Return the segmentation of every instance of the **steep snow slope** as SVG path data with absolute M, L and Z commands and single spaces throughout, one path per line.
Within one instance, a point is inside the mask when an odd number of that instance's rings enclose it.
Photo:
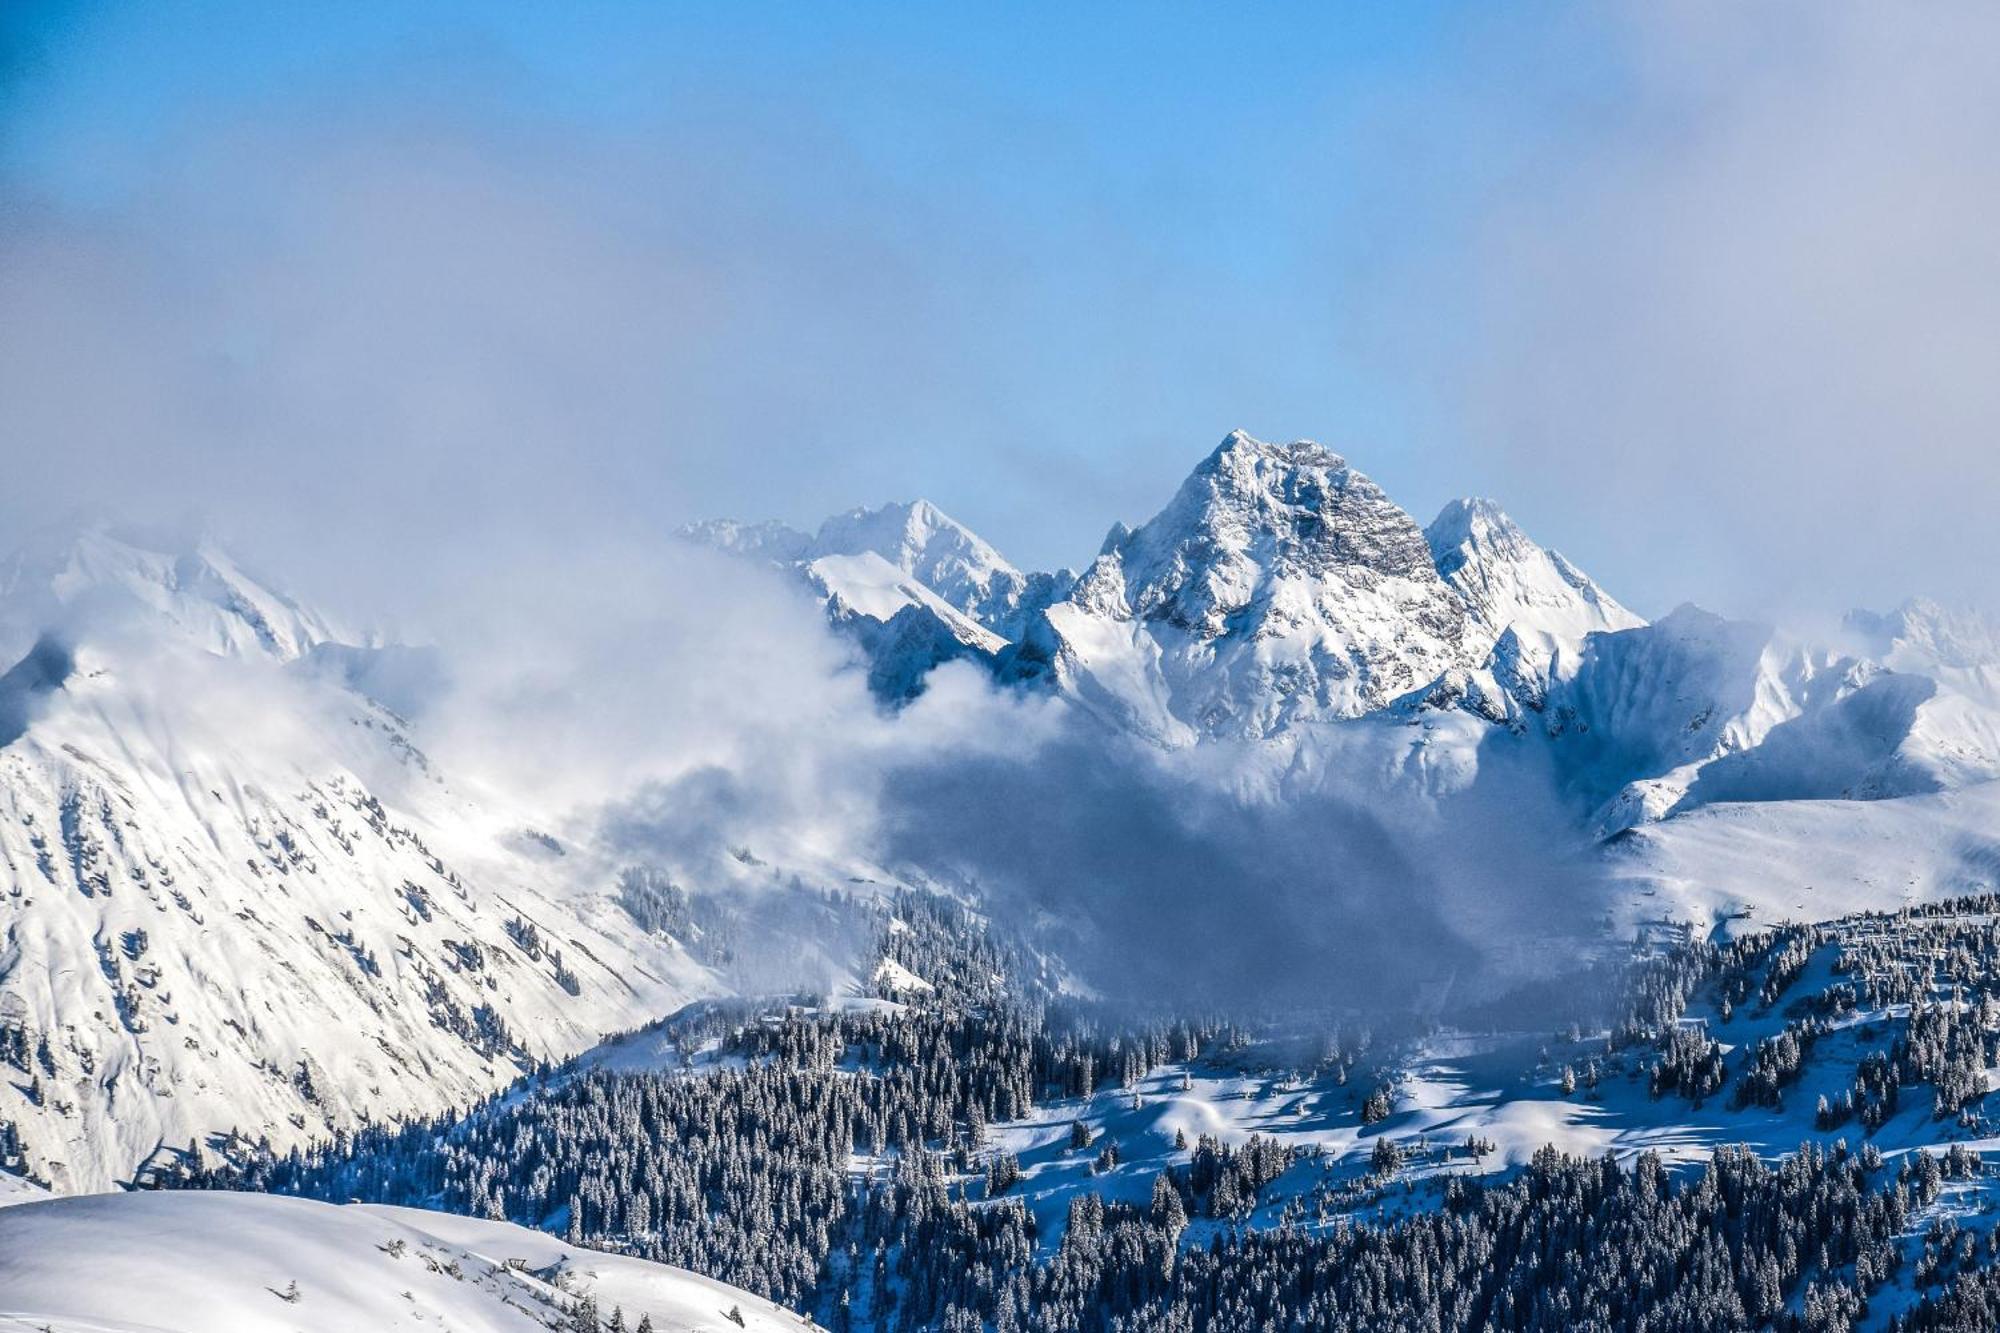
M 905 605 L 942 603 L 958 615 L 1006 641 L 1015 638 L 1027 618 L 1064 593 L 1074 581 L 1074 572 L 1022 573 L 980 537 L 928 501 L 918 500 L 850 510 L 826 519 L 813 536 L 774 521 L 743 523 L 732 520 L 711 520 L 684 526 L 681 537 L 734 554 L 796 568 L 810 579 L 858 559 L 877 558 L 898 574 L 906 592 L 889 603 L 874 606 L 864 613 L 885 622 Z M 921 596 L 909 589 L 918 587 L 930 596 Z
M 75 579 L 64 588 L 92 606 L 0 682 L 14 725 L 0 750 L 0 1038 L 0 1120 L 18 1124 L 30 1170 L 66 1190 L 101 1188 L 128 1177 L 152 1156 L 233 1128 L 283 1145 L 370 1117 L 441 1110 L 504 1084 L 531 1060 L 558 1057 L 716 987 L 669 939 L 638 934 L 609 898 L 615 873 L 583 850 L 528 836 L 529 815 L 466 796 L 427 760 L 398 716 L 323 673 L 286 667 L 299 627 L 322 623 L 302 610 L 271 634 L 276 593 L 249 587 L 190 616 L 182 565 L 127 560 L 104 598 Z M 124 580 L 135 566 L 170 581 L 151 593 Z
M 1565 558 L 1536 544 L 1491 500 L 1472 498 L 1451 501 L 1424 532 L 1438 572 L 1460 597 L 1477 626 L 1478 638 L 1468 641 L 1468 651 L 1484 652 L 1508 629 L 1574 643 L 1589 634 L 1637 627 L 1646 622 L 1625 608 Z
M 547 1333 L 586 1297 L 595 1301 L 604 1319 L 621 1310 L 628 1330 L 645 1315 L 663 1333 L 772 1333 L 814 1328 L 810 1321 L 739 1290 L 676 1268 L 567 1246 L 542 1233 L 513 1226 L 409 1209 L 334 1205 L 282 1197 L 223 1193 L 131 1193 L 21 1203 L 0 1209 L 0 1328 L 45 1329 L 58 1333 L 231 1333 L 280 1329 L 301 1333 L 437 1328 L 469 1333 Z
M 1239 431 L 1230 435 L 1191 475 L 1165 510 L 1134 532 L 1115 535 L 1067 598 L 1050 607 L 1028 630 L 1013 665 L 1019 675 L 1046 675 L 1098 712 L 1165 744 L 1184 744 L 1210 737 L 1268 736 L 1304 720 L 1351 717 L 1373 710 L 1468 658 L 1466 609 L 1437 572 L 1421 529 L 1371 481 L 1318 443 L 1263 443 Z
M 908 574 L 871 551 L 852 555 L 825 555 L 806 562 L 801 573 L 827 600 L 829 615 L 836 623 L 850 617 L 863 617 L 885 624 L 907 609 L 917 608 L 946 628 L 958 642 L 992 655 L 1005 647 L 1005 640 L 957 609 L 919 579 Z
M 877 698 L 893 703 L 907 701 L 922 692 L 929 671 L 947 661 L 972 659 L 990 668 L 1007 642 L 947 602 L 923 583 L 870 550 L 854 555 L 825 555 L 797 566 L 807 583 L 823 597 L 829 623 L 856 642 L 867 664 L 870 689 Z

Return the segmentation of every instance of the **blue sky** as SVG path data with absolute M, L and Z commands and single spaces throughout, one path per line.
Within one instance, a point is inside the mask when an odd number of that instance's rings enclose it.
M 1333 443 L 1423 518 L 1453 494 L 1484 491 L 1650 612 L 1688 596 L 1734 611 L 1816 601 L 1827 579 L 1867 601 L 1952 581 L 1952 559 L 1820 559 L 1813 527 L 1878 515 L 1868 490 L 1839 480 L 1887 434 L 1939 436 L 1938 465 L 1976 449 L 1991 402 L 1951 381 L 1948 418 L 1905 420 L 1897 402 L 1936 385 L 1939 361 L 1879 373 L 1880 348 L 1836 340 L 1753 375 L 1769 330 L 1883 312 L 1883 290 L 1826 310 L 1817 296 L 1909 226 L 1936 245 L 1964 244 L 1949 221 L 1991 177 L 1953 135 L 1984 104 L 1974 86 L 1906 129 L 1938 139 L 1936 212 L 1825 229 L 1822 187 L 1892 180 L 1909 143 L 1853 147 L 1787 108 L 1909 103 L 1903 80 L 1953 83 L 1954 29 L 1889 63 L 1871 20 L 1838 18 L 1817 35 L 1711 8 L 1392 6 L 457 5 L 29 4 L 8 11 L 0 160 L 13 260 L 29 290 L 0 321 L 44 363 L 22 373 L 32 426 L 103 462 L 86 483 L 37 448 L 0 520 L 17 527 L 115 473 L 134 477 L 124 504 L 164 501 L 342 529 L 389 469 L 468 533 L 594 523 L 637 530 L 711 512 L 805 520 L 850 504 L 925 493 L 1029 565 L 1086 560 L 1112 518 L 1144 518 L 1226 429 Z M 1825 403 L 1820 386 L 1860 380 L 1867 405 Z M 1989 293 L 1982 270 L 1960 316 L 1972 328 Z M 1893 328 L 1938 305 L 1921 285 Z M 1899 498 L 1908 507 L 1945 498 L 1927 480 Z M 1963 270 L 1933 275 L 1942 293 L 1964 293 Z M 1879 535 L 1901 549 L 1934 523 Z M 1757 341 L 1717 351 L 1717 328 Z M 406 531 L 416 508 L 376 521 Z

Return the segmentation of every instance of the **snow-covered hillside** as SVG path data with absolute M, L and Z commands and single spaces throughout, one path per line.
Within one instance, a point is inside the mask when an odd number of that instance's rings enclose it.
M 54 1333 L 237 1333 L 277 1329 L 298 1333 L 330 1333 L 431 1328 L 466 1333 L 540 1333 L 573 1326 L 579 1307 L 590 1301 L 603 1320 L 675 1333 L 771 1333 L 814 1329 L 811 1321 L 737 1289 L 679 1269 L 566 1245 L 545 1234 L 502 1223 L 394 1207 L 343 1206 L 249 1193 L 140 1193 L 55 1199 L 0 1207 L 0 1328 L 42 1329 Z
M 374 1117 L 445 1110 L 506 1083 L 533 1061 L 558 1057 L 715 987 L 715 981 L 665 937 L 638 932 L 611 899 L 616 869 L 550 837 L 531 814 L 467 794 L 427 759 L 403 719 L 303 652 L 325 645 L 326 621 L 245 577 L 216 553 L 161 553 L 91 530 L 67 557 L 45 550 L 13 563 L 5 614 L 18 624 L 60 607 L 53 629 L 0 683 L 0 870 L 0 1121 L 16 1125 L 29 1171 L 67 1190 L 106 1188 L 151 1160 L 230 1130 L 287 1144 Z M 349 648 L 350 669 L 379 649 Z
M 1787 920 L 1822 920 L 1849 912 L 1878 911 L 2000 889 L 2000 783 L 1985 783 L 1958 790 L 1878 800 L 1796 800 L 1716 804 L 1631 830 L 1606 846 L 1621 927 L 1646 919 L 1672 918 L 1703 930 L 1736 918 L 1767 925 Z

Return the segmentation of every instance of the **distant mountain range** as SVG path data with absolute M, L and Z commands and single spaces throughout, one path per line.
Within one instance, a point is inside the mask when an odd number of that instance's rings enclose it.
M 772 524 L 705 523 L 684 536 L 790 569 L 824 597 L 829 619 L 859 642 L 885 699 L 910 698 L 939 663 L 970 659 L 1002 681 L 1061 694 L 1110 725 L 1168 747 L 1293 738 L 1365 718 L 1420 723 L 1425 715 L 1454 710 L 1546 747 L 1591 826 L 1603 837 L 1716 802 L 1889 798 L 1958 789 L 2000 776 L 2000 636 L 1978 616 L 1914 600 L 1888 614 L 1854 613 L 1844 644 L 1809 645 L 1766 625 L 1727 621 L 1688 605 L 1649 625 L 1562 555 L 1539 546 L 1491 500 L 1455 499 L 1425 528 L 1344 459 L 1311 441 L 1271 445 L 1236 431 L 1204 459 L 1161 512 L 1135 530 L 1117 526 L 1084 573 L 1021 574 L 978 537 L 925 501 L 841 515 L 813 537 Z
M 445 686 L 428 651 L 354 632 L 279 591 L 211 543 L 165 544 L 86 524 L 41 535 L 0 566 L 0 1070 L 0 1158 L 67 1189 L 102 1187 L 224 1131 L 294 1143 L 372 1118 L 439 1111 L 692 999 L 744 984 L 689 908 L 688 887 L 624 861 L 553 811 L 514 808 L 477 775 L 446 773 L 427 755 L 413 700 Z M 1455 500 L 1425 528 L 1341 457 L 1310 441 L 1271 445 L 1234 432 L 1203 460 L 1161 511 L 1136 529 L 1117 525 L 1084 571 L 1024 572 L 928 501 L 850 511 L 809 534 L 772 523 L 703 522 L 682 535 L 784 573 L 815 597 L 885 708 L 906 706 L 943 669 L 977 672 L 1002 690 L 1067 702 L 1089 724 L 1176 762 L 1191 755 L 1245 799 L 1285 802 L 1334 779 L 1412 804 L 1494 773 L 1545 784 L 1629 891 L 1605 908 L 1620 928 L 1643 916 L 1826 915 L 1991 884 L 2000 848 L 1987 833 L 2000 771 L 2000 635 L 1979 617 L 1920 602 L 1850 618 L 1842 643 L 1821 645 L 1684 606 L 1650 625 L 1487 500 Z M 863 847 L 839 878 L 743 854 L 744 873 L 832 895 L 869 892 Z M 785 928 L 838 967 L 839 933 L 810 905 Z

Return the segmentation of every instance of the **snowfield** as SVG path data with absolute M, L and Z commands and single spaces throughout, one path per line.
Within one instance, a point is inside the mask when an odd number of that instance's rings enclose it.
M 2000 888 L 2000 784 L 1987 783 L 1957 791 L 1872 801 L 1844 800 L 1719 804 L 1634 830 L 1605 849 L 1616 882 L 1623 888 L 1615 900 L 1623 935 L 1645 920 L 1673 919 L 1703 931 L 1740 922 L 1763 927 L 1786 921 L 1825 920 L 1862 910 L 1884 910 Z
M 568 1313 L 584 1298 L 594 1299 L 604 1319 L 621 1310 L 628 1330 L 648 1316 L 659 1333 L 753 1333 L 815 1329 L 809 1320 L 733 1288 L 672 1267 L 575 1248 L 525 1228 L 410 1209 L 329 1204 L 260 1194 L 145 1192 L 55 1199 L 0 1208 L 0 1328 L 70 1333 L 355 1333 L 397 1329 L 451 1330 L 455 1333 L 535 1333 L 568 1326 Z

